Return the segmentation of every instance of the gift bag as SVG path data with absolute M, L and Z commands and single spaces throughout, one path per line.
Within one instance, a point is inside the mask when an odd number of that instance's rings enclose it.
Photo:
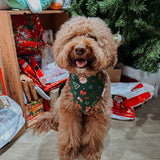
M 151 85 L 146 83 L 142 83 L 136 82 L 138 83 L 112 83 L 111 86 L 111 92 L 113 101 L 112 114 L 112 118 L 123 120 L 134 120 L 135 118 L 135 113 L 134 108 L 144 103 L 148 100 L 152 98 L 154 94 L 154 87 Z
M 20 15 L 12 16 L 13 29 L 14 33 L 15 42 L 16 46 L 16 50 L 18 55 L 25 55 L 40 54 L 44 48 L 45 44 L 45 43 L 42 38 L 43 36 L 44 30 L 41 23 L 40 18 L 36 15 L 29 15 L 23 14 L 25 15 Z
M 13 100 L 10 97 L 6 96 L 0 96 L 0 148 L 1 148 L 13 139 L 13 138 L 20 130 L 24 125 L 25 123 L 25 118 L 23 117 L 23 113 L 21 107 Z

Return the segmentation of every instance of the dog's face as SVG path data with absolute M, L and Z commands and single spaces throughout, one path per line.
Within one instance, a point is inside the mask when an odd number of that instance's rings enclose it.
M 70 72 L 79 75 L 89 76 L 94 75 L 99 71 L 101 71 L 108 68 L 109 67 L 113 67 L 117 60 L 117 51 L 116 46 L 109 28 L 106 25 L 101 19 L 97 18 L 73 17 L 75 18 L 72 18 L 68 21 L 63 24 L 60 29 L 57 33 L 56 35 L 56 39 L 54 43 L 54 58 L 58 66 L 62 68 L 66 69 Z

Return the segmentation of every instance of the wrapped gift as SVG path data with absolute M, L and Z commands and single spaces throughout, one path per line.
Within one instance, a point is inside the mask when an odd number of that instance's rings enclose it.
M 29 122 L 34 119 L 39 117 L 39 116 L 43 114 L 44 110 L 43 109 L 43 100 L 44 99 L 40 98 L 36 101 L 33 101 L 30 103 L 26 105 L 26 117 L 28 122 Z
M 4 0 L 9 6 L 15 9 L 26 10 L 31 9 L 32 12 L 32 9 L 38 7 L 38 8 L 41 7 L 43 9 L 47 9 L 50 5 L 52 1 L 53 0 L 36 0 L 37 3 L 34 2 L 35 0 L 31 2 L 31 0 Z M 40 4 L 36 6 L 35 5 L 35 4 Z M 37 8 L 36 11 L 38 10 Z

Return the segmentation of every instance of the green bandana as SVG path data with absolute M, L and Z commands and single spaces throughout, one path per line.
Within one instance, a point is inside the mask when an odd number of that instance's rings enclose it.
M 79 77 L 75 74 L 71 74 L 70 87 L 71 94 L 73 97 L 74 101 L 75 101 L 77 106 L 81 108 L 82 112 L 86 114 L 97 102 L 101 97 L 104 89 L 104 74 L 102 72 L 98 72 L 96 75 L 96 76 L 89 77 L 87 78 L 83 77 Z

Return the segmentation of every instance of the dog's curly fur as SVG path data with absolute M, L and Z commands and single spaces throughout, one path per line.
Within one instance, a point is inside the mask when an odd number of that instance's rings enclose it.
M 70 93 L 70 76 L 68 79 L 62 91 L 62 92 L 55 105 L 53 112 L 47 112 L 41 117 L 33 128 L 35 132 L 39 132 L 49 131 L 50 129 L 54 129 L 58 131 L 58 138 L 59 154 L 60 160 L 72 160 L 76 157 L 81 153 L 87 160 L 99 160 L 101 156 L 103 147 L 103 141 L 106 135 L 109 128 L 112 100 L 110 92 L 110 80 L 107 74 L 106 68 L 113 67 L 117 60 L 117 49 L 110 30 L 102 20 L 98 18 L 87 18 L 79 16 L 72 18 L 63 24 L 60 29 L 57 33 L 54 45 L 54 57 L 56 62 L 59 67 L 66 69 L 71 73 L 73 73 L 79 76 L 87 77 L 91 76 L 96 75 L 97 72 L 102 71 L 105 77 L 105 89 L 106 91 L 104 95 L 86 115 L 76 106 L 74 101 Z M 76 50 L 77 46 L 83 48 L 83 55 L 77 55 Z M 78 67 L 76 61 L 87 61 L 86 65 L 82 67 Z

